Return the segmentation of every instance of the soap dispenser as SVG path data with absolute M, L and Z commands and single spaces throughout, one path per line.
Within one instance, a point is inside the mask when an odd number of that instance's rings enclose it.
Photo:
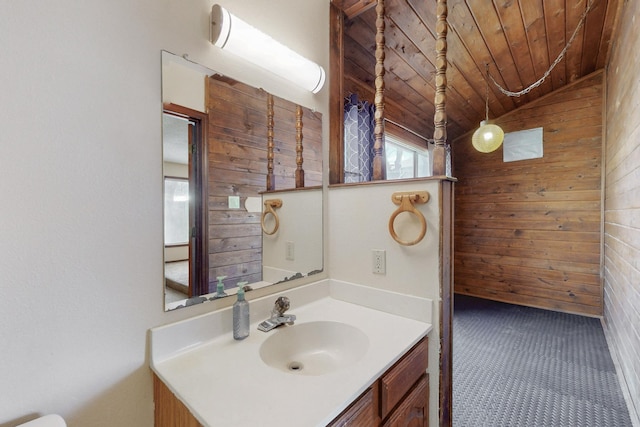
M 217 291 L 215 295 L 214 294 L 214 299 L 221 298 L 227 296 L 227 295 L 224 290 L 224 285 L 223 280 L 228 276 L 217 276 L 216 279 L 218 280 L 217 285 Z
M 245 299 L 245 295 L 244 286 L 249 282 L 238 282 L 237 300 L 233 306 L 233 337 L 237 340 L 241 340 L 249 336 L 250 325 L 249 304 Z

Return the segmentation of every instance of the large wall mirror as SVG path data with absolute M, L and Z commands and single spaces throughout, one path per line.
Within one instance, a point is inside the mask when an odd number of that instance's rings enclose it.
M 171 310 L 235 294 L 240 285 L 247 291 L 315 274 L 323 269 L 322 213 L 322 117 L 319 113 L 240 82 L 170 53 L 162 52 L 164 234 L 165 310 Z

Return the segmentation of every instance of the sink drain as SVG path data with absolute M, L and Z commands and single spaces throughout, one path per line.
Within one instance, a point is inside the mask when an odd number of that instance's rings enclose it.
M 304 366 L 301 362 L 293 361 L 288 364 L 288 369 L 291 371 L 297 372 L 301 371 L 304 367 Z

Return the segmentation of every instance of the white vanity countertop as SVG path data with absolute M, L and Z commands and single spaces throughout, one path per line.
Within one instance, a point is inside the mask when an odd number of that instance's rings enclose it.
M 373 298 L 363 297 L 361 286 L 341 283 L 325 284 L 321 287 L 327 288 L 327 295 L 301 306 L 296 306 L 295 298 L 291 298 L 291 308 L 287 313 L 297 315 L 296 325 L 318 320 L 348 323 L 366 334 L 369 340 L 368 350 L 358 362 L 347 367 L 325 375 L 313 376 L 279 370 L 265 364 L 259 356 L 260 345 L 278 330 L 263 332 L 257 330 L 257 324 L 265 318 L 255 316 L 252 310 L 250 336 L 243 341 L 235 341 L 229 330 L 214 337 L 173 351 L 159 352 L 154 349 L 154 330 L 151 330 L 151 364 L 153 370 L 203 425 L 221 427 L 263 426 L 270 427 L 324 426 L 338 415 L 408 350 L 431 330 L 431 324 L 418 317 L 431 316 L 431 300 L 407 296 L 406 306 L 413 319 L 344 301 L 350 293 L 357 295 L 371 306 L 379 305 L 385 298 L 385 291 L 373 290 Z M 400 302 L 405 296 L 390 293 L 387 297 Z M 166 335 L 172 325 L 155 328 Z M 426 314 L 415 314 L 422 304 Z M 298 293 L 293 291 L 281 293 L 287 296 Z M 271 304 L 278 295 L 267 297 Z M 229 315 L 223 315 L 220 319 L 229 320 Z

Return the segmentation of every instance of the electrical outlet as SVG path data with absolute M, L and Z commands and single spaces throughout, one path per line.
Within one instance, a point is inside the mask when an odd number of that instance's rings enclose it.
M 372 250 L 373 260 L 372 272 L 375 274 L 386 274 L 386 255 L 385 250 Z
M 286 241 L 285 247 L 286 255 L 285 253 L 286 259 L 287 260 L 291 260 L 292 262 L 295 258 L 295 251 L 294 242 L 290 241 Z

